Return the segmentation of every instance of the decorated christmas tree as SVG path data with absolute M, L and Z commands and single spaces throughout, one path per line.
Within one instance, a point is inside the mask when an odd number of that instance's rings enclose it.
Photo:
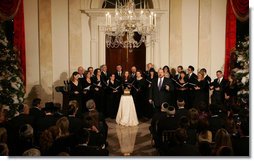
M 8 110 L 10 115 L 14 114 L 16 110 L 16 108 L 19 104 L 23 103 L 24 99 L 25 90 L 24 89 L 22 71 L 20 64 L 19 54 L 18 50 L 13 47 L 13 44 L 9 43 L 6 36 L 1 23 L 0 24 L 0 104 Z
M 247 35 L 244 40 L 240 41 L 237 42 L 235 53 L 236 55 L 236 67 L 232 70 L 234 73 L 237 80 L 237 83 L 239 87 L 239 90 L 237 94 L 238 96 L 238 103 L 241 107 L 248 108 L 249 108 L 249 38 Z

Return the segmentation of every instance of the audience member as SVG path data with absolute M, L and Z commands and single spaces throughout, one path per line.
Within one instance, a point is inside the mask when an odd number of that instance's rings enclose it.
M 21 155 L 26 156 L 41 156 L 41 154 L 40 150 L 39 150 L 35 148 L 32 148 L 27 150 Z
M 213 155 L 217 155 L 217 154 L 219 150 L 222 146 L 227 146 L 232 148 L 232 144 L 231 139 L 229 133 L 224 129 L 223 128 L 219 129 L 216 133 L 215 138 L 215 145 L 213 151 Z
M 0 143 L 0 156 L 8 156 L 9 155 L 9 151 L 8 146 L 6 143 Z

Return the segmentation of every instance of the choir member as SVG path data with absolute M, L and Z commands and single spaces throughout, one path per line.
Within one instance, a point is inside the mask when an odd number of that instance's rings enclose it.
M 121 65 L 117 65 L 116 68 L 116 73 L 115 71 L 116 80 L 121 83 L 123 82 L 121 82 L 122 80 L 123 75 L 122 66 Z
M 103 66 L 102 64 L 100 68 L 101 70 L 101 75 L 104 82 L 107 82 L 109 79 L 110 74 L 108 72 L 107 67 L 104 63 Z
M 88 111 L 85 105 L 88 100 L 93 98 L 93 93 L 91 89 L 92 89 L 92 85 L 93 85 L 91 78 L 91 76 L 90 72 L 86 72 L 85 74 L 85 78 L 83 82 L 82 89 L 83 87 L 82 103 L 83 104 L 82 108 L 81 112 L 82 110 L 82 114 L 83 113 Z
M 145 78 L 149 77 L 149 72 L 151 68 L 155 68 L 154 67 L 152 63 L 148 63 L 146 67 L 148 69 L 144 72 L 144 76 Z
M 79 66 L 77 72 L 78 70 L 79 76 L 79 78 L 82 79 L 84 78 L 84 68 L 81 66 Z
M 188 71 L 187 79 L 188 78 L 187 80 L 189 84 L 188 99 L 188 104 L 189 108 L 192 108 L 193 107 L 194 99 L 194 89 L 195 91 L 194 87 L 196 84 L 197 80 L 197 76 L 194 72 L 193 74 L 194 70 L 194 67 L 190 65 L 188 68 L 187 72 Z
M 147 100 L 148 100 L 149 96 L 149 91 L 152 85 L 152 82 L 157 78 L 156 71 L 155 72 L 154 68 L 152 68 L 149 70 L 149 74 L 147 78 L 146 76 L 147 88 L 145 89 L 146 91 L 146 100 Z M 147 111 L 147 116 L 145 117 L 150 118 L 154 115 L 155 111 L 155 110 L 152 104 L 148 103 L 150 102 L 146 101 L 146 107 L 148 108 Z
M 94 78 L 94 71 L 93 67 L 88 67 L 87 71 L 90 72 L 92 78 L 93 76 Z
M 130 89 L 132 84 L 132 82 L 133 84 L 135 80 L 133 80 L 130 76 L 129 71 L 125 71 L 124 74 L 124 75 L 121 82 L 122 82 L 123 86 L 124 89 L 129 88 Z
M 107 116 L 108 116 L 113 119 L 114 118 L 115 118 L 117 113 L 120 100 L 120 98 L 122 91 L 122 86 L 115 78 L 115 74 L 111 74 L 110 77 L 110 79 L 108 81 L 108 85 L 106 91 L 107 107 Z
M 206 92 L 205 88 L 206 86 L 206 81 L 204 79 L 204 73 L 202 72 L 198 72 L 198 78 L 195 86 L 194 87 L 194 104 L 193 102 L 194 107 L 198 107 L 201 103 L 205 103 L 204 100 L 205 102 Z
M 167 65 L 163 67 L 163 72 L 164 70 L 165 76 L 166 78 L 170 78 L 171 77 L 170 74 L 170 70 L 168 66 Z
M 232 74 L 231 73 L 228 77 L 228 81 L 225 89 L 225 104 L 227 108 L 229 108 L 235 105 L 237 100 L 237 96 L 238 88 L 237 81 L 234 75 Z
M 171 78 L 175 78 L 176 74 L 176 69 L 175 68 L 171 68 L 170 72 L 171 76 Z
M 211 104 L 218 104 L 222 105 L 224 102 L 225 94 L 225 90 L 227 83 L 227 81 L 223 78 L 223 74 L 222 71 L 218 70 L 216 73 L 217 78 L 215 79 L 214 80 L 211 84 L 210 89 L 214 91 L 213 92 L 211 98 Z
M 104 91 L 105 85 L 102 80 L 101 74 L 101 70 L 98 68 L 94 70 L 94 75 L 95 75 L 92 79 L 93 86 L 92 87 L 93 92 L 94 96 L 93 96 L 95 101 L 98 112 L 100 112 L 104 114 L 105 116 L 105 100 L 104 95 L 105 97 Z
M 131 78 L 133 79 L 137 78 L 136 77 L 137 68 L 134 66 L 132 66 L 131 69 Z
M 150 88 L 152 84 L 152 81 L 157 78 L 156 71 L 155 72 L 154 68 L 152 68 L 149 70 L 149 74 L 147 78 L 146 79 L 147 83 L 148 81 L 149 86 L 148 87 Z
M 176 80 L 180 78 L 180 74 L 182 70 L 183 72 L 183 67 L 184 66 L 180 65 L 177 67 L 177 73 L 179 73 L 175 75 L 174 79 Z
M 133 84 L 131 89 L 131 93 L 133 97 L 136 109 L 137 115 L 140 118 L 144 116 L 144 112 L 147 113 L 145 107 L 144 109 L 145 105 L 145 98 L 146 98 L 145 96 L 146 82 L 143 77 L 142 78 L 141 72 L 139 69 L 136 73 L 136 78 Z
M 204 80 L 206 81 L 206 85 L 205 89 L 206 93 L 205 98 L 205 102 L 208 106 L 209 102 L 209 98 L 210 88 L 211 80 L 210 76 L 207 75 L 207 70 L 204 68 L 203 67 L 200 71 L 204 73 Z
M 149 103 L 154 104 L 154 105 L 158 112 L 159 111 L 163 102 L 168 102 L 170 106 L 171 105 L 175 103 L 174 102 L 172 98 L 172 91 L 174 91 L 174 86 L 171 80 L 171 79 L 164 77 L 164 71 L 161 69 L 159 69 L 158 74 L 158 78 L 155 79 L 152 83 L 152 85 L 149 91 Z
M 82 85 L 80 81 L 79 80 L 79 73 L 75 71 L 75 73 L 74 71 L 70 79 L 69 90 L 69 101 L 72 100 L 76 100 L 79 104 L 80 106 L 81 104 L 81 99 Z
M 186 101 L 186 108 L 188 108 L 188 83 L 186 75 L 187 74 L 183 71 L 182 70 L 179 74 L 179 79 L 175 80 L 175 84 L 177 99 L 183 99 L 184 101 L 185 103 Z

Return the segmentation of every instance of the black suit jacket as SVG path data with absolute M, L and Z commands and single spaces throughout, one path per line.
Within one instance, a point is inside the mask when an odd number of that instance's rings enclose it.
M 34 107 L 30 109 L 30 115 L 34 117 L 35 120 L 36 118 L 36 120 L 41 117 L 45 117 L 45 113 L 41 110 L 37 109 L 39 108 Z
M 70 133 L 78 133 L 79 130 L 83 128 L 84 125 L 83 124 L 81 120 L 82 119 L 76 118 L 78 117 L 68 116 L 69 124 L 70 122 L 69 129 Z
M 171 80 L 171 79 L 164 77 L 164 78 L 161 89 L 160 91 L 158 87 L 158 82 L 159 78 L 157 78 L 153 80 L 151 88 L 149 90 L 149 99 L 151 99 L 153 100 L 156 107 L 160 107 L 163 102 L 167 102 L 171 105 L 173 105 L 174 102 L 172 97 L 172 93 L 174 90 L 174 86 Z M 166 85 L 168 85 L 170 89 L 169 90 L 166 90 Z
M 218 78 L 214 79 L 214 81 L 212 82 L 212 86 L 214 86 L 214 88 L 219 87 L 220 87 L 220 91 L 224 93 L 227 86 L 227 81 L 223 78 L 219 84 L 218 82 Z
M 187 76 L 187 79 L 188 83 L 197 84 L 197 75 L 195 73 L 191 73 L 193 74 L 189 77 L 189 73 Z M 195 90 L 194 89 L 194 85 L 189 85 L 189 89 Z
M 110 73 L 108 72 L 105 74 L 102 70 L 101 75 L 101 76 L 104 82 L 107 82 L 108 78 L 109 80 Z
M 122 76 L 119 76 L 117 70 L 115 73 L 115 77 L 118 82 L 122 83 L 122 79 L 124 75 L 124 72 L 122 70 L 121 75 Z

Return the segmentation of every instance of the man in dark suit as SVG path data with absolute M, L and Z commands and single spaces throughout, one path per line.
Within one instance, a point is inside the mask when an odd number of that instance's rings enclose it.
M 225 89 L 227 85 L 227 81 L 223 78 L 223 74 L 222 71 L 218 70 L 216 73 L 217 78 L 215 79 L 214 80 L 211 84 L 210 89 L 213 90 L 213 93 L 211 97 L 211 104 L 215 104 L 220 105 L 224 103 L 225 93 Z
M 209 104 L 209 94 L 210 88 L 211 80 L 210 76 L 207 75 L 207 70 L 204 68 L 203 67 L 200 71 L 204 73 L 204 79 L 207 83 L 206 82 L 206 87 L 205 88 L 206 94 L 205 99 L 206 97 L 205 102 L 208 106 Z
M 181 120 L 179 119 L 183 116 L 186 116 L 187 118 L 188 114 L 188 110 L 186 108 L 185 110 L 185 106 L 184 108 L 185 104 L 184 100 L 180 98 L 180 99 L 177 100 L 177 105 L 178 109 L 176 111 L 176 116 L 177 120 Z
M 177 80 L 181 77 L 180 76 L 181 71 L 183 71 L 183 66 L 181 65 L 180 64 L 177 68 L 177 73 L 174 78 L 176 80 Z
M 44 111 L 42 111 L 43 106 L 41 104 L 41 99 L 39 98 L 35 98 L 32 102 L 32 106 L 33 106 L 30 110 L 30 115 L 34 117 L 36 119 L 38 119 L 40 117 L 44 117 L 45 115 Z
M 149 103 L 153 103 L 157 110 L 158 111 L 160 111 L 161 105 L 164 102 L 168 102 L 169 105 L 173 105 L 174 103 L 174 101 L 172 97 L 173 90 L 174 92 L 174 87 L 172 82 L 171 79 L 167 78 L 164 77 L 164 71 L 161 69 L 159 69 L 158 74 L 158 78 L 157 78 L 152 81 L 152 85 L 150 89 L 149 90 Z
M 122 70 L 122 66 L 121 65 L 117 65 L 116 68 L 115 76 L 117 81 L 121 83 L 122 83 L 122 78 L 124 74 Z
M 109 75 L 110 75 L 107 70 L 107 67 L 104 63 L 103 66 L 102 64 L 100 68 L 101 70 L 101 75 L 103 82 L 107 82 L 109 79 Z
M 197 76 L 194 72 L 194 67 L 190 65 L 188 68 L 188 71 L 187 80 L 189 84 L 188 99 L 188 103 L 187 103 L 189 107 L 187 108 L 193 108 L 194 102 L 195 92 L 195 88 L 194 88 L 197 82 Z
M 155 67 L 153 65 L 152 63 L 148 63 L 147 66 L 147 70 L 143 73 L 145 78 L 148 78 L 150 74 L 150 69 Z
M 134 66 L 132 66 L 131 69 L 131 74 L 130 75 L 133 80 L 137 79 L 136 78 L 136 76 L 137 68 Z

